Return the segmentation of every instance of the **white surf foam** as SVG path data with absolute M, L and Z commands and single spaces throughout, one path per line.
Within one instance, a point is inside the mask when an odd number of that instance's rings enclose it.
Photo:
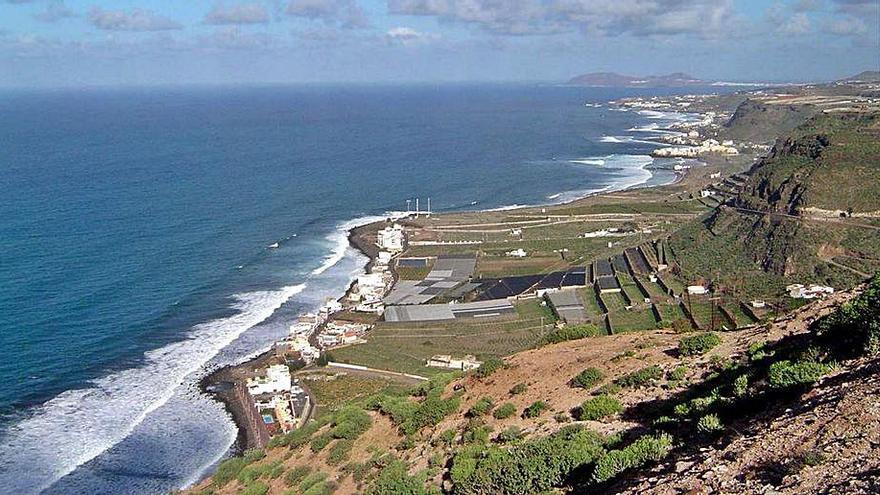
M 313 275 L 320 275 L 344 259 L 346 252 L 350 245 L 348 239 L 349 231 L 357 226 L 371 223 L 383 220 L 387 218 L 395 218 L 406 214 L 399 212 L 390 212 L 386 215 L 365 216 L 343 222 L 337 225 L 336 229 L 332 232 L 326 238 L 333 246 L 329 255 L 325 257 L 321 265 L 310 273 Z
M 606 162 L 604 158 L 587 158 L 583 159 L 568 160 L 570 163 L 583 165 L 604 166 Z
M 658 146 L 670 146 L 666 143 L 641 139 L 637 139 L 631 136 L 604 136 L 599 139 L 599 141 L 604 143 L 623 144 L 630 144 L 634 143 L 643 144 L 648 144 Z
M 63 392 L 35 409 L 29 417 L 10 427 L 0 444 L 0 485 L 11 493 L 27 494 L 40 492 L 65 475 L 109 449 L 128 436 L 149 414 L 165 404 L 181 386 L 191 385 L 196 378 L 205 372 L 204 365 L 244 332 L 267 319 L 283 304 L 306 288 L 305 283 L 268 291 L 258 291 L 235 295 L 232 307 L 238 312 L 234 315 L 195 326 L 186 339 L 145 353 L 143 366 L 113 373 L 93 381 L 88 388 Z

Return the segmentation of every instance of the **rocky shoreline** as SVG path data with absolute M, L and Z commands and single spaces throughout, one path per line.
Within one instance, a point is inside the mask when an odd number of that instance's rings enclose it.
M 203 393 L 222 403 L 238 429 L 236 440 L 230 450 L 230 455 L 239 455 L 247 449 L 262 447 L 264 434 L 256 429 L 248 419 L 248 411 L 251 405 L 242 401 L 240 395 L 236 393 L 235 384 L 241 382 L 254 373 L 255 370 L 266 367 L 275 356 L 274 346 L 256 356 L 241 363 L 221 367 L 208 374 L 199 381 L 199 389 Z M 384 222 L 380 221 L 353 227 L 348 234 L 349 245 L 368 258 L 363 271 L 369 271 L 379 253 L 374 241 L 377 231 Z M 352 289 L 353 281 L 339 299 L 345 299 Z

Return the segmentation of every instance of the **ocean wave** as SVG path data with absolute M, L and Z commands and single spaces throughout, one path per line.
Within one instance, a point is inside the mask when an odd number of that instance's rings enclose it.
M 658 146 L 669 146 L 668 144 L 660 142 L 643 139 L 637 139 L 631 136 L 604 136 L 599 139 L 599 142 L 605 143 L 622 144 L 646 144 Z
M 584 159 L 579 159 L 569 160 L 570 163 L 582 165 L 605 166 L 605 158 L 586 158 Z
M 481 210 L 484 211 L 490 212 L 497 211 L 504 211 L 511 210 L 533 206 L 537 205 L 514 204 L 511 205 L 506 205 L 487 209 Z
M 242 333 L 266 320 L 289 299 L 305 290 L 307 284 L 298 284 L 274 290 L 236 294 L 231 309 L 237 310 L 234 315 L 196 325 L 185 339 L 145 353 L 143 366 L 117 372 L 92 381 L 89 387 L 64 392 L 34 409 L 29 417 L 9 427 L 0 444 L 0 484 L 10 493 L 39 493 L 64 476 L 108 450 L 131 434 L 152 412 L 161 407 L 182 387 L 190 386 L 207 371 L 204 366 L 224 348 L 237 339 Z
M 360 217 L 343 222 L 337 225 L 334 231 L 329 234 L 326 238 L 333 246 L 329 254 L 324 259 L 321 265 L 312 271 L 311 276 L 320 275 L 337 264 L 345 257 L 350 245 L 348 238 L 349 232 L 354 227 L 404 215 L 406 213 L 398 212 L 389 212 L 385 215 L 377 215 Z
M 648 155 L 615 154 L 605 156 L 589 157 L 577 160 L 571 160 L 572 163 L 583 164 L 601 164 L 606 169 L 619 171 L 619 177 L 607 186 L 598 190 L 590 191 L 592 193 L 626 189 L 638 185 L 645 183 L 651 178 L 653 174 L 647 167 L 654 163 L 654 159 Z

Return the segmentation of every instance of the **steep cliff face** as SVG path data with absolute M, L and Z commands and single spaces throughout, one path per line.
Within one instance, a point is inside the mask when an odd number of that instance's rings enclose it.
M 816 112 L 815 108 L 803 105 L 768 104 L 754 99 L 747 99 L 739 105 L 730 119 L 725 125 L 722 132 L 724 137 L 739 141 L 766 142 L 769 136 L 776 136 L 787 133 L 804 122 Z
M 756 289 L 774 286 L 778 289 L 790 282 L 815 282 L 840 287 L 850 285 L 880 266 L 880 179 L 880 119 L 876 115 L 835 113 L 817 115 L 779 138 L 768 156 L 758 161 L 748 172 L 748 179 L 739 194 L 700 223 L 686 227 L 672 236 L 671 243 L 680 257 L 680 269 L 685 276 L 693 277 L 712 272 L 721 283 L 750 284 Z M 731 280 L 744 274 L 746 280 Z
M 797 138 L 790 137 L 778 142 L 769 155 L 754 165 L 749 172 L 750 180 L 735 201 L 739 207 L 771 212 L 797 215 L 801 207 L 805 205 L 806 197 L 813 173 L 820 165 L 819 159 L 823 151 L 831 143 L 827 135 L 809 135 Z

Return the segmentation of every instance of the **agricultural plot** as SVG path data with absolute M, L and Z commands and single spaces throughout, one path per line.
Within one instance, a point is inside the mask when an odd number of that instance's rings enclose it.
M 647 261 L 642 254 L 641 250 L 637 248 L 627 248 L 624 252 L 627 259 L 634 272 L 638 274 L 643 274 L 651 271 Z
M 579 206 L 573 206 L 561 208 L 553 211 L 554 214 L 561 215 L 580 215 L 613 214 L 627 213 L 634 214 L 698 214 L 703 212 L 707 209 L 702 205 L 696 202 L 688 201 L 664 201 L 662 202 L 641 202 L 598 204 Z
M 686 289 L 686 285 L 677 278 L 669 274 L 664 274 L 662 275 L 658 275 L 658 279 L 665 285 L 671 289 L 675 294 L 680 295 L 684 293 Z
M 736 327 L 740 328 L 754 324 L 756 321 L 746 313 L 736 301 L 725 302 L 723 306 L 726 311 L 732 316 L 735 321 Z
M 543 317 L 548 324 L 553 324 L 556 320 L 555 316 L 547 304 L 542 302 L 540 299 L 535 298 L 535 299 L 523 301 L 516 304 L 515 307 L 517 313 L 522 320 L 533 320 Z
M 652 243 L 646 243 L 639 246 L 638 249 L 652 270 L 656 270 L 658 262 L 656 252 Z
M 596 298 L 595 290 L 591 287 L 578 290 L 580 298 L 589 317 L 594 321 L 599 321 L 604 313 L 599 303 Z
M 628 310 L 618 311 L 609 315 L 612 332 L 616 334 L 635 331 L 641 331 L 655 329 L 658 327 L 657 322 L 653 313 L 649 308 L 637 310 Z
M 543 328 L 540 316 L 544 310 L 536 301 L 530 301 L 524 308 L 517 308 L 521 318 L 515 320 L 490 322 L 465 322 L 461 320 L 439 322 L 379 324 L 368 334 L 366 343 L 333 349 L 329 351 L 332 360 L 341 362 L 366 366 L 374 368 L 428 376 L 444 371 L 439 368 L 429 368 L 424 365 L 426 359 L 436 354 L 449 354 L 459 357 L 469 354 L 484 358 L 492 356 L 501 357 L 533 347 L 540 342 L 544 334 L 552 329 L 554 318 L 545 316 Z
M 618 274 L 618 279 L 621 285 L 622 290 L 626 293 L 627 296 L 634 305 L 643 303 L 646 296 L 639 288 L 633 279 L 628 274 Z
M 684 303 L 688 308 L 701 329 L 710 330 L 718 330 L 725 326 L 729 328 L 733 325 L 724 318 L 722 314 L 717 308 L 713 306 L 713 302 L 695 297 L 691 297 L 689 302 L 685 298 Z
M 655 304 L 661 316 L 661 321 L 664 326 L 672 325 L 676 320 L 684 320 L 688 319 L 678 303 L 663 303 L 659 304 Z
M 626 302 L 621 294 L 613 292 L 611 293 L 604 293 L 599 296 L 604 303 L 609 313 L 613 313 L 626 309 Z
M 550 271 L 557 270 L 564 266 L 565 262 L 561 260 L 560 255 L 546 256 L 529 256 L 525 258 L 513 258 L 505 256 L 487 255 L 479 257 L 476 272 L 479 277 L 488 278 L 498 278 L 508 276 L 514 276 L 546 273 Z
M 652 302 L 657 302 L 666 301 L 669 297 L 667 293 L 663 289 L 660 285 L 655 282 L 651 282 L 648 278 L 640 278 L 639 280 L 644 288 L 648 291 L 648 297 L 651 298 Z

